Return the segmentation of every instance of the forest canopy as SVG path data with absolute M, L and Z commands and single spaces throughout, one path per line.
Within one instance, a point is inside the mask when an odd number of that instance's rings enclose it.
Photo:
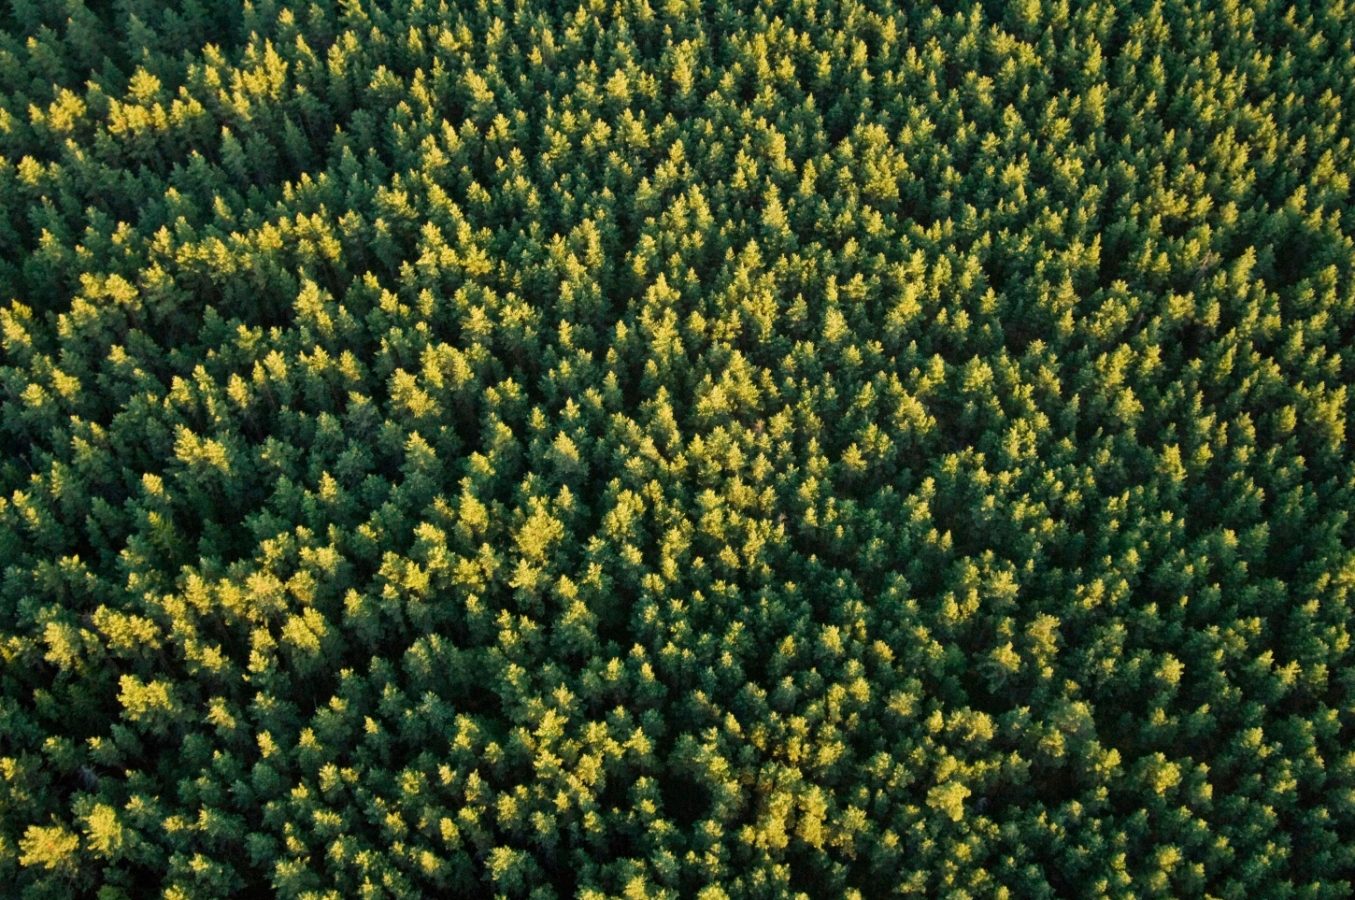
M 1355 11 L 1343 0 L 1036 0 L 899 4 L 869 0 L 407 0 L 9 1 L 0 18 L 0 892 L 26 898 L 398 897 L 1093 897 L 1344 898 L 1355 889 L 1355 407 Z

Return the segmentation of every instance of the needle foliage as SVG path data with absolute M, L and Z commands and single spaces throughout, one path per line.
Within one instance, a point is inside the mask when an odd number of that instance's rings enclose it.
M 0 22 L 0 893 L 28 898 L 767 897 L 1349 897 L 1355 877 L 1355 408 L 1354 10 L 1344 1 L 878 3 L 874 0 L 288 1 L 10 0 Z

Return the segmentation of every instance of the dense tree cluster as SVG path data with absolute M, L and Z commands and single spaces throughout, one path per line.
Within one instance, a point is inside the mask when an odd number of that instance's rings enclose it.
M 1108 0 L 898 4 L 865 0 L 287 1 L 10 0 L 0 23 L 0 880 L 25 897 L 408 897 L 1157 896 L 1340 898 L 1355 882 L 1355 459 L 1349 431 L 1355 376 L 1355 11 L 1343 0 Z

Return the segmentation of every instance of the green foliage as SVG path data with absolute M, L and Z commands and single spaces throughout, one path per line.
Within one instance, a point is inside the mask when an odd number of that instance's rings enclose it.
M 0 880 L 17 897 L 553 897 L 1084 896 L 1343 897 L 1355 883 L 1355 457 L 1349 445 L 1355 363 L 1355 237 L 1350 196 L 1355 118 L 1355 18 L 1345 2 L 883 4 L 848 0 L 316 3 L 14 0 L 0 16 Z

